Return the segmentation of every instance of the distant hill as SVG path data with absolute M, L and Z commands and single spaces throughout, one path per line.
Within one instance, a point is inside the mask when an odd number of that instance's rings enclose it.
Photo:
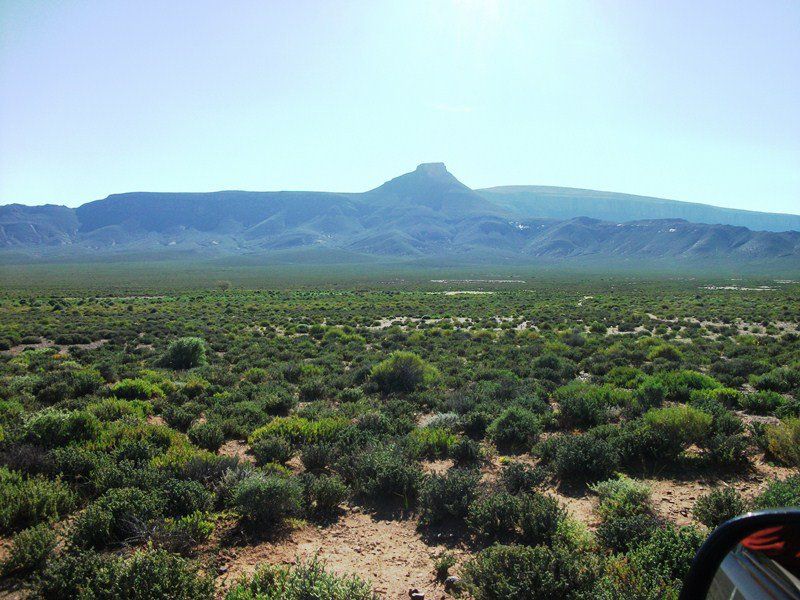
M 603 220 L 621 222 L 646 219 L 683 219 L 691 222 L 740 226 L 755 230 L 774 231 L 800 231 L 800 215 L 760 212 L 725 208 L 702 204 L 610 192 L 549 186 L 501 186 L 475 190 L 488 200 L 526 218 L 539 217 L 566 219 L 582 216 Z
M 780 261 L 791 265 L 800 263 L 800 216 L 739 211 L 698 204 L 568 188 L 514 187 L 473 190 L 458 181 L 441 163 L 429 163 L 364 193 L 223 191 L 207 193 L 159 193 L 139 192 L 118 194 L 74 208 L 50 205 L 32 207 L 15 204 L 0 207 L 0 255 L 36 259 L 168 257 L 176 258 L 241 256 L 268 261 L 275 256 L 313 256 L 315 260 L 371 258 L 454 260 L 490 262 L 609 258 L 628 260 L 666 259 L 682 261 L 710 260 L 735 262 Z

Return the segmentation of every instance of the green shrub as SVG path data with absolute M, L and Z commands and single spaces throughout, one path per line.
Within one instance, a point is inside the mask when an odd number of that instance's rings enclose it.
M 541 546 L 532 547 L 495 545 L 482 551 L 464 566 L 464 576 L 475 600 L 507 600 L 513 598 L 532 600 L 552 600 L 556 598 L 567 600 L 575 600 L 588 597 L 599 571 L 598 562 L 592 555 L 575 553 L 557 546 L 552 548 Z
M 50 562 L 37 586 L 36 595 L 45 600 L 59 600 L 65 598 L 91 598 L 97 600 L 138 600 L 168 598 L 172 600 L 214 600 L 214 583 L 210 575 L 200 573 L 194 565 L 185 559 L 165 551 L 148 549 L 137 551 L 127 558 L 102 556 L 92 552 L 68 553 Z
M 207 421 L 202 423 L 198 423 L 189 428 L 187 433 L 189 438 L 193 443 L 202 448 L 215 453 L 225 441 L 225 436 L 221 427 L 216 422 Z
M 451 569 L 456 565 L 457 561 L 456 556 L 451 552 L 446 551 L 435 558 L 434 565 L 434 569 L 437 580 L 444 581 L 448 578 Z
M 628 555 L 626 563 L 621 565 L 619 569 L 611 571 L 612 575 L 610 586 L 615 593 L 611 597 L 657 599 L 675 597 L 680 589 L 682 581 L 688 571 L 695 554 L 705 537 L 702 533 L 692 527 L 676 528 L 670 524 L 655 530 L 649 540 L 633 549 Z
M 277 437 L 282 438 L 294 445 L 328 442 L 334 441 L 339 433 L 350 425 L 349 420 L 339 417 L 324 417 L 312 421 L 303 417 L 293 416 L 275 418 L 268 424 L 253 431 L 249 438 L 249 443 L 253 446 L 261 437 Z
M 41 523 L 16 534 L 13 538 L 7 556 L 0 566 L 0 572 L 3 576 L 14 575 L 22 575 L 38 569 L 44 564 L 51 555 L 57 543 L 56 535 L 51 525 L 45 523 Z
M 427 427 L 413 429 L 408 435 L 408 443 L 409 451 L 413 456 L 433 459 L 438 458 L 443 458 L 448 456 L 450 448 L 456 440 L 456 436 L 446 429 Z
M 482 455 L 480 445 L 472 439 L 465 437 L 460 437 L 450 446 L 449 456 L 453 459 L 455 466 L 471 466 L 481 461 Z
M 602 522 L 596 530 L 597 541 L 604 547 L 616 553 L 625 553 L 649 540 L 653 534 L 662 524 L 660 520 L 651 514 L 642 513 L 611 518 Z
M 32 526 L 42 522 L 59 519 L 74 509 L 77 503 L 77 496 L 68 486 L 59 480 L 50 480 L 40 476 L 27 477 L 15 471 L 0 466 L 0 532 L 14 531 Z
M 436 523 L 452 519 L 461 520 L 466 517 L 469 507 L 479 490 L 478 486 L 480 479 L 479 471 L 471 469 L 451 469 L 443 474 L 432 474 L 424 483 L 420 499 L 422 521 L 429 524 Z
M 113 421 L 121 419 L 125 417 L 143 418 L 152 413 L 153 409 L 151 402 L 136 400 L 127 400 L 111 397 L 113 398 L 106 398 L 100 401 L 91 403 L 86 406 L 86 410 L 97 417 L 100 421 Z
M 267 475 L 256 473 L 242 480 L 233 491 L 232 505 L 241 517 L 243 524 L 254 529 L 274 526 L 281 523 L 285 518 L 297 515 L 301 512 L 303 490 L 301 485 L 296 479 L 277 475 Z
M 777 460 L 786 465 L 796 467 L 800 467 L 800 418 L 788 418 L 775 425 L 767 425 L 764 430 L 768 453 Z
M 168 518 L 159 523 L 153 528 L 146 531 L 150 542 L 156 547 L 172 552 L 183 553 L 189 551 L 197 545 L 208 540 L 214 529 L 214 523 L 207 513 L 197 511 L 178 518 Z
M 161 360 L 162 365 L 169 368 L 182 370 L 189 369 L 200 366 L 206 363 L 206 344 L 204 340 L 196 337 L 184 337 L 171 342 Z
M 306 484 L 306 501 L 309 508 L 310 512 L 317 514 L 330 514 L 336 511 L 341 503 L 345 501 L 349 495 L 349 488 L 338 475 L 320 475 L 311 477 Z
M 666 435 L 677 440 L 676 443 L 683 445 L 698 442 L 709 432 L 712 422 L 712 416 L 691 406 L 685 406 L 677 405 L 648 411 L 643 417 L 645 424 L 658 431 L 662 432 Z
M 284 464 L 290 460 L 293 454 L 292 447 L 288 440 L 275 436 L 269 436 L 265 437 L 258 437 L 251 446 L 251 450 L 256 459 L 257 463 L 261 465 L 271 463 Z
M 712 377 L 695 371 L 687 370 L 663 373 L 658 376 L 664 386 L 665 392 L 665 400 L 676 402 L 686 402 L 690 399 L 691 391 L 696 390 L 711 389 L 722 387 L 720 383 Z
M 587 428 L 607 422 L 609 418 L 613 407 L 630 403 L 630 392 L 613 388 L 609 386 L 599 386 L 578 382 L 574 382 L 556 390 L 554 396 L 559 405 L 558 421 L 560 426 L 565 429 L 576 428 Z
M 252 576 L 243 578 L 226 593 L 225 600 L 379 600 L 379 596 L 372 591 L 370 585 L 355 576 L 340 576 L 328 572 L 323 563 L 315 558 L 308 562 L 301 562 L 292 567 L 266 565 L 258 567 Z
M 166 481 L 157 488 L 163 499 L 163 513 L 168 516 L 181 517 L 197 512 L 207 512 L 211 507 L 213 494 L 198 482 L 175 479 L 171 479 Z
M 109 392 L 116 397 L 128 400 L 148 400 L 160 398 L 164 396 L 163 390 L 156 384 L 144 379 L 125 379 L 113 385 L 109 388 Z
M 599 507 L 598 511 L 603 520 L 607 521 L 613 519 L 628 517 L 640 514 L 647 514 L 652 511 L 651 498 L 651 489 L 645 484 L 620 474 L 615 478 L 596 483 L 589 488 L 599 496 Z
M 794 475 L 782 480 L 777 480 L 769 483 L 764 491 L 754 499 L 754 508 L 759 509 L 792 507 L 796 507 L 800 506 L 800 475 Z
M 500 484 L 510 493 L 515 495 L 521 493 L 531 492 L 536 488 L 543 484 L 547 476 L 546 472 L 541 468 L 537 466 L 532 466 L 522 462 L 514 461 L 503 465 L 500 477 Z
M 726 521 L 747 511 L 746 503 L 738 491 L 730 487 L 721 487 L 713 490 L 707 494 L 698 498 L 693 508 L 693 515 L 702 524 L 713 529 Z
M 522 452 L 529 451 L 538 438 L 541 432 L 541 424 L 538 416 L 533 412 L 518 406 L 511 406 L 503 411 L 487 428 L 487 434 L 500 449 L 515 452 Z
M 409 460 L 395 448 L 389 447 L 368 451 L 356 457 L 353 471 L 354 487 L 358 493 L 374 501 L 400 501 L 408 508 L 415 501 L 421 486 L 423 478 L 421 469 L 417 463 Z
M 788 393 L 800 387 L 800 365 L 795 365 L 784 367 L 778 367 L 760 376 L 754 375 L 750 377 L 750 382 L 757 390 L 769 390 L 781 393 Z
M 387 359 L 372 368 L 370 375 L 371 380 L 375 383 L 380 391 L 386 394 L 394 392 L 408 393 L 431 384 L 438 376 L 438 371 L 417 355 L 410 352 L 395 351 Z
M 303 446 L 300 453 L 300 459 L 307 471 L 318 471 L 324 469 L 335 461 L 335 449 L 332 443 L 312 443 Z
M 25 428 L 25 438 L 29 443 L 48 448 L 63 446 L 71 443 L 92 440 L 98 436 L 101 428 L 98 418 L 94 415 L 86 411 L 74 411 L 68 412 L 49 409 L 34 414 L 27 422 Z
M 764 390 L 753 393 L 740 395 L 739 405 L 743 410 L 758 414 L 764 415 L 773 413 L 784 401 L 783 396 L 777 392 L 767 390 Z
M 163 499 L 156 494 L 136 488 L 115 488 L 108 491 L 88 506 L 86 510 L 78 516 L 73 525 L 72 539 L 79 547 L 99 549 L 124 542 L 136 532 L 138 528 L 161 515 Z
M 557 531 L 560 523 L 565 517 L 565 513 L 555 498 L 537 493 L 530 493 L 515 495 L 500 491 L 475 500 L 469 507 L 467 518 L 468 526 L 477 539 L 484 543 L 505 542 L 517 542 L 532 545 L 551 542 Z
M 553 466 L 558 477 L 565 482 L 592 482 L 608 478 L 619 467 L 619 457 L 615 449 L 608 443 L 603 440 L 587 434 L 566 436 L 561 439 L 555 451 Z

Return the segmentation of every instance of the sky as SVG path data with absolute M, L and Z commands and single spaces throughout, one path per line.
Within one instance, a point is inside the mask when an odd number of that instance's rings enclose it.
M 115 193 L 133 191 L 294 190 L 364 191 L 425 162 L 445 162 L 452 173 L 470 187 L 537 184 L 609 190 L 757 210 L 800 213 L 800 3 L 795 0 L 592 0 L 436 0 L 136 1 L 0 0 L 0 203 L 79 205 Z

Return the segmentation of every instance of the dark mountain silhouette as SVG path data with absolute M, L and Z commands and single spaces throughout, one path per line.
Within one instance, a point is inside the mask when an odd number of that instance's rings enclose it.
M 587 257 L 631 259 L 726 260 L 738 262 L 781 261 L 796 265 L 800 259 L 800 231 L 756 231 L 741 224 L 765 229 L 800 226 L 800 216 L 738 211 L 703 205 L 584 190 L 532 187 L 473 190 L 458 181 L 441 163 L 429 163 L 364 193 L 222 191 L 209 193 L 121 193 L 71 209 L 52 205 L 31 207 L 14 204 L 0 207 L 0 248 L 6 254 L 36 258 L 151 256 L 264 256 L 291 251 L 293 256 L 336 257 L 402 257 L 491 261 L 528 261 Z

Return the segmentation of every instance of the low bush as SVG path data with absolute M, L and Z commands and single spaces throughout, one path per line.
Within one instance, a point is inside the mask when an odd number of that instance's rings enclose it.
M 47 409 L 33 415 L 25 425 L 25 440 L 29 443 L 48 448 L 64 446 L 71 443 L 92 440 L 98 436 L 101 428 L 99 419 L 94 415 L 86 411 L 75 411 L 67 412 L 51 409 Z
M 86 510 L 78 516 L 73 525 L 71 536 L 73 542 L 80 547 L 100 549 L 123 543 L 145 524 L 161 515 L 163 499 L 159 495 L 136 488 L 115 488 L 108 491 L 88 506 Z
M 353 481 L 356 491 L 367 498 L 376 501 L 400 501 L 408 508 L 415 501 L 421 486 L 423 478 L 422 471 L 417 463 L 409 460 L 396 448 L 389 447 L 368 451 L 357 457 L 353 466 Z
M 767 390 L 763 390 L 752 393 L 741 395 L 738 403 L 740 408 L 751 413 L 763 415 L 772 414 L 784 401 L 783 396 L 777 392 Z
M 422 457 L 432 459 L 447 457 L 451 446 L 456 442 L 456 436 L 452 433 L 444 428 L 424 427 L 413 429 L 408 435 L 408 447 L 411 454 L 416 457 Z
M 551 600 L 558 598 L 569 600 L 588 597 L 599 572 L 598 560 L 590 554 L 576 553 L 556 546 L 552 548 L 541 546 L 495 545 L 480 552 L 464 566 L 464 576 L 470 591 L 475 600 L 506 600 L 512 598 L 524 598 L 528 600 Z
M 592 482 L 608 478 L 619 467 L 619 457 L 617 451 L 608 442 L 587 434 L 579 435 L 564 436 L 556 448 L 553 465 L 556 474 L 563 482 Z
M 500 483 L 508 492 L 515 495 L 521 493 L 532 492 L 536 488 L 543 484 L 547 477 L 546 471 L 538 466 L 532 466 L 522 462 L 517 461 L 513 461 L 503 465 L 500 475 Z
M 285 518 L 300 514 L 302 503 L 303 490 L 301 484 L 294 478 L 276 475 L 266 475 L 259 473 L 255 473 L 240 482 L 233 491 L 232 504 L 240 516 L 243 524 L 254 529 L 270 527 L 280 524 Z
M 243 578 L 230 589 L 225 596 L 225 600 L 379 600 L 379 596 L 373 592 L 369 584 L 354 576 L 340 576 L 328 572 L 323 563 L 315 558 L 308 562 L 301 562 L 292 567 L 265 565 L 257 568 L 252 576 Z
M 123 379 L 123 380 L 109 387 L 109 392 L 114 396 L 128 400 L 148 400 L 160 398 L 164 396 L 163 390 L 156 384 L 144 379 Z
M 795 507 L 800 506 L 800 475 L 794 475 L 781 480 L 774 481 L 768 484 L 766 488 L 760 495 L 755 498 L 753 502 L 756 509 Z
M 263 465 L 269 463 L 284 464 L 291 459 L 293 452 L 290 442 L 282 438 L 275 436 L 258 437 L 251 445 L 251 450 L 258 464 Z
M 204 340 L 196 337 L 185 337 L 172 341 L 168 346 L 161 360 L 161 364 L 166 367 L 179 370 L 195 368 L 206 363 L 206 344 Z
M 163 499 L 163 513 L 168 516 L 181 517 L 197 512 L 207 512 L 211 507 L 213 494 L 197 481 L 189 481 L 177 479 L 170 479 L 158 486 L 158 490 Z
M 497 492 L 471 502 L 466 521 L 474 536 L 483 543 L 506 542 L 515 542 L 533 545 L 550 543 L 556 534 L 560 523 L 565 517 L 565 513 L 555 498 L 537 493 L 513 495 L 506 492 Z
M 503 411 L 487 428 L 487 434 L 500 450 L 515 452 L 528 452 L 536 442 L 541 432 L 541 424 L 538 416 L 531 411 L 518 406 L 511 406 Z
M 321 475 L 317 476 L 312 476 L 306 484 L 306 503 L 311 513 L 325 515 L 335 512 L 338 508 L 349 496 L 349 488 L 341 478 L 337 475 Z
M 67 485 L 59 480 L 50 480 L 41 476 L 28 477 L 0 466 L 0 532 L 9 532 L 29 527 L 39 523 L 57 519 L 64 516 L 77 506 L 77 496 Z
M 625 553 L 649 540 L 657 528 L 662 527 L 662 522 L 653 515 L 645 513 L 627 515 L 604 520 L 596 530 L 597 541 L 604 547 L 616 553 Z
M 731 487 L 722 487 L 713 490 L 707 494 L 698 498 L 693 508 L 693 516 L 702 524 L 713 529 L 726 521 L 747 511 L 747 505 L 739 492 Z
M 214 422 L 207 421 L 202 423 L 198 423 L 192 426 L 187 432 L 190 440 L 199 447 L 215 453 L 225 441 L 225 435 L 220 425 Z
M 163 598 L 174 600 L 214 600 L 214 580 L 209 574 L 201 574 L 196 567 L 185 559 L 165 551 L 148 549 L 137 551 L 126 558 L 99 555 L 93 552 L 68 553 L 50 562 L 37 585 L 36 595 L 44 600 L 59 600 L 65 598 L 91 598 L 95 600 L 139 600 Z
M 599 496 L 599 506 L 598 511 L 603 520 L 608 520 L 642 514 L 647 514 L 652 511 L 651 498 L 651 491 L 648 485 L 620 474 L 615 478 L 600 482 L 589 487 Z
M 661 600 L 665 598 L 677 598 L 684 578 L 699 547 L 705 538 L 703 534 L 693 527 L 676 528 L 670 524 L 655 529 L 647 541 L 636 546 L 626 555 L 613 559 L 606 570 L 606 574 L 598 583 L 595 592 L 600 598 L 634 598 L 646 600 Z
M 479 490 L 480 472 L 473 469 L 451 469 L 443 474 L 433 474 L 424 483 L 420 497 L 421 519 L 428 524 L 437 523 L 448 520 L 463 520 L 466 516 L 472 502 Z
M 465 437 L 460 437 L 450 446 L 449 456 L 453 459 L 455 466 L 470 466 L 480 462 L 482 455 L 480 445 L 472 439 Z
M 777 460 L 786 465 L 794 467 L 800 467 L 800 418 L 788 418 L 775 425 L 767 425 L 764 431 L 768 453 Z
M 16 575 L 23 575 L 40 568 L 52 554 L 57 542 L 56 534 L 50 524 L 41 523 L 16 534 L 13 538 L 7 555 L 0 565 L 0 572 L 3 576 Z
M 372 368 L 370 375 L 371 379 L 382 393 L 386 394 L 396 392 L 405 393 L 412 392 L 417 389 L 431 384 L 438 376 L 438 371 L 417 355 L 410 352 L 395 351 L 387 359 Z

